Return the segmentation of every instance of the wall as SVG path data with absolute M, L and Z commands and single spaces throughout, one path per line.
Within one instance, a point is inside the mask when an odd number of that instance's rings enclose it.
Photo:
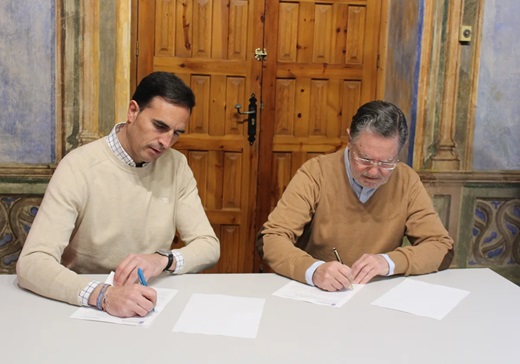
M 422 21 L 422 5 L 420 1 L 400 0 L 394 0 L 390 1 L 389 13 L 387 51 L 385 90 L 385 100 L 399 106 L 405 115 L 409 124 L 410 133 L 409 140 L 414 140 L 417 109 L 416 99 L 417 95 L 416 85 L 418 77 L 421 45 L 420 41 Z M 402 152 L 399 159 L 412 164 L 413 148 L 414 143 L 409 143 Z
M 475 129 L 473 170 L 520 170 L 520 103 L 518 99 L 520 91 L 520 49 L 517 45 L 520 32 L 520 24 L 517 17 L 520 12 L 520 2 L 516 0 L 485 0 L 485 5 L 480 57 L 479 85 L 475 121 Z
M 23 164 L 47 164 L 56 162 L 55 68 L 55 30 L 54 0 L 42 0 L 37 2 L 15 1 L 0 1 L 0 111 L 0 164 L 14 163 Z

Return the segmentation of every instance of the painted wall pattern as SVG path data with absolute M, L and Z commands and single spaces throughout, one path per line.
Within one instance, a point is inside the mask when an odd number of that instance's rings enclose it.
M 42 199 L 42 196 L 2 196 L 0 199 L 0 273 L 14 273 L 16 263 L 23 245 Z
M 474 220 L 472 230 L 473 243 L 471 244 L 472 250 L 468 257 L 468 266 L 486 266 L 491 265 L 495 266 L 514 265 L 520 264 L 520 199 L 505 200 L 497 199 L 486 199 L 478 198 L 475 203 Z
M 55 148 L 55 59 L 55 27 L 54 0 L 24 1 L 0 1 L 0 160 L 0 164 L 14 163 L 23 164 L 48 164 L 56 161 Z

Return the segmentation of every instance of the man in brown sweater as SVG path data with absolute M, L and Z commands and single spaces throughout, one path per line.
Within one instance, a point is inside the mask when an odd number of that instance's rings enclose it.
M 453 256 L 453 242 L 434 209 L 430 198 L 416 173 L 407 165 L 398 161 L 398 155 L 406 141 L 408 133 L 407 123 L 403 113 L 395 105 L 381 101 L 374 101 L 361 106 L 354 116 L 349 130 L 349 147 L 334 153 L 311 159 L 300 168 L 287 187 L 282 197 L 264 225 L 258 240 L 258 249 L 265 262 L 277 273 L 328 291 L 340 290 L 354 283 L 364 284 L 377 276 L 424 274 L 448 268 Z M 402 245 L 405 235 L 411 245 Z M 334 254 L 334 249 L 338 251 L 339 257 Z

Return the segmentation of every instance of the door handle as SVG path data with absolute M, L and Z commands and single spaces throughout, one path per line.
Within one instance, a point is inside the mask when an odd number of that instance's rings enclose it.
M 252 93 L 249 99 L 248 111 L 240 111 L 241 107 L 241 104 L 236 104 L 235 107 L 239 115 L 248 115 L 248 120 L 247 118 L 248 126 L 248 140 L 251 147 L 256 139 L 256 133 L 257 111 L 257 100 L 254 93 Z M 238 122 L 242 123 L 246 121 L 246 120 L 240 121 Z

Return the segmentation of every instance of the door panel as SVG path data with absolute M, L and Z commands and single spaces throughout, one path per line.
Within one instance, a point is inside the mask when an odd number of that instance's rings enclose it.
M 221 259 L 211 272 L 250 272 L 258 270 L 261 263 L 254 253 L 254 236 L 278 200 L 289 181 L 301 164 L 312 157 L 337 150 L 347 143 L 346 130 L 354 113 L 361 104 L 376 97 L 377 56 L 381 19 L 381 0 L 323 1 L 299 0 L 273 1 L 235 0 L 155 0 L 139 0 L 137 81 L 155 69 L 175 72 L 194 90 L 197 100 L 187 134 L 182 136 L 175 147 L 186 155 L 197 180 L 200 195 L 210 220 L 221 241 Z M 243 123 L 245 116 L 237 114 L 234 105 L 240 103 L 247 110 L 247 101 L 253 92 L 258 98 L 258 140 L 250 147 L 247 137 L 247 123 Z M 267 57 L 262 63 L 253 57 L 256 47 L 267 50 Z
M 276 204 L 293 175 L 304 162 L 320 154 L 336 151 L 347 143 L 347 129 L 356 110 L 361 104 L 376 98 L 377 63 L 381 16 L 381 0 L 351 1 L 330 1 L 286 0 L 270 2 L 266 9 L 266 29 L 278 29 L 271 36 L 265 36 L 265 47 L 268 51 L 263 78 L 262 97 L 264 104 L 259 162 L 257 212 L 257 226 L 260 227 Z M 255 263 L 255 270 L 261 269 L 258 257 Z

